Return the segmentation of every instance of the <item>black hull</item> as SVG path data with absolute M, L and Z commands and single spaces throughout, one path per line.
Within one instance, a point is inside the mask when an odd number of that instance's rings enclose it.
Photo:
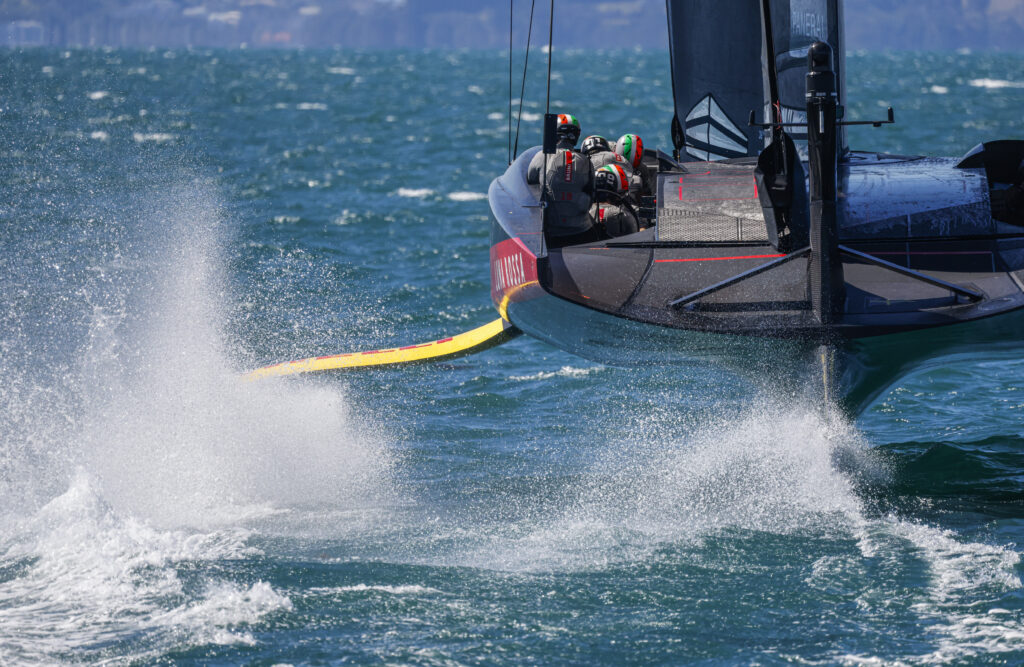
M 856 217 L 857 197 L 847 199 L 845 239 L 852 253 L 843 259 L 847 284 L 844 311 L 835 326 L 823 327 L 815 320 L 807 302 L 807 258 L 795 258 L 738 283 L 700 296 L 708 287 L 779 260 L 781 254 L 766 243 L 739 238 L 708 243 L 660 240 L 652 230 L 613 241 L 548 251 L 543 241 L 536 191 L 526 186 L 521 174 L 532 150 L 492 184 L 492 297 L 502 316 L 526 333 L 579 356 L 610 365 L 715 365 L 767 386 L 791 392 L 809 390 L 855 416 L 905 375 L 954 355 L 970 354 L 985 358 L 1019 354 L 1024 345 L 1024 238 L 1018 229 L 997 226 L 975 202 L 951 203 L 925 217 L 900 212 L 901 201 L 884 202 L 885 192 L 875 192 L 886 218 L 874 221 Z M 888 168 L 899 174 L 931 173 L 933 178 L 959 179 L 950 161 L 902 162 L 875 161 L 865 171 L 847 170 L 846 181 L 884 182 Z M 970 171 L 963 176 L 972 194 L 984 186 L 984 177 Z M 941 235 L 942 229 L 958 224 L 964 233 Z M 671 306 L 695 292 L 699 297 L 681 307 Z

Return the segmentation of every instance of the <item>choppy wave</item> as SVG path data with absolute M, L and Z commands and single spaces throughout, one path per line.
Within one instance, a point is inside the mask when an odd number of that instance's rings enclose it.
M 73 656 L 101 658 L 107 645 L 125 645 L 120 659 L 147 659 L 178 647 L 256 642 L 245 627 L 272 613 L 291 609 L 291 601 L 263 580 L 247 585 L 223 579 L 212 573 L 202 577 L 197 588 L 187 583 L 180 571 L 258 555 L 258 551 L 246 545 L 248 533 L 240 528 L 205 532 L 158 530 L 142 519 L 118 513 L 103 501 L 86 472 L 79 473 L 65 493 L 49 502 L 33 515 L 8 525 L 0 542 L 0 571 L 16 571 L 17 576 L 0 581 L 0 657 L 15 663 L 63 661 Z

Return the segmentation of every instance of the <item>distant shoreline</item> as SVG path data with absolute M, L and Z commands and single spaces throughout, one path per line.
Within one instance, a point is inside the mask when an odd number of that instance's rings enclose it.
M 490 50 L 507 48 L 509 41 L 508 3 L 480 3 L 475 0 L 435 0 L 429 3 L 407 0 L 223 0 L 204 4 L 197 0 L 79 0 L 65 4 L 35 0 L 22 0 L 18 3 L 4 3 L 0 16 L 0 46 L 178 48 L 337 48 L 382 50 L 438 48 Z M 845 0 L 847 44 L 851 50 L 883 51 L 898 45 L 900 51 L 949 51 L 967 47 L 973 51 L 1024 52 L 1024 0 L 977 1 L 965 7 L 961 0 L 930 0 L 926 3 L 893 3 L 889 0 Z M 619 3 L 559 0 L 555 18 L 555 45 L 561 49 L 612 45 L 657 50 L 668 48 L 664 0 L 635 0 Z M 513 43 L 521 47 L 526 44 L 528 2 L 515 2 Z M 547 24 L 546 3 L 539 3 L 534 25 Z M 535 30 L 534 45 L 540 40 Z
M 460 47 L 380 47 L 374 48 L 343 46 L 301 46 L 277 47 L 241 45 L 233 46 L 157 45 L 148 46 L 72 45 L 12 45 L 0 44 L 0 51 L 73 51 L 144 52 L 235 52 L 276 53 L 297 52 L 320 53 L 345 52 L 352 53 L 490 53 L 507 57 L 508 49 Z M 965 56 L 976 55 L 1013 55 L 1024 56 L 1024 48 L 1014 50 L 994 49 L 959 48 L 931 48 L 879 49 L 851 48 L 846 51 L 847 56 L 861 57 L 871 55 L 900 54 L 956 54 Z M 608 54 L 635 52 L 646 53 L 668 53 L 668 46 L 633 49 L 617 48 L 610 49 L 575 47 L 556 48 L 556 52 L 575 54 L 583 53 Z M 540 47 L 532 47 L 531 59 L 540 53 Z M 512 53 L 522 57 L 525 49 L 514 49 Z

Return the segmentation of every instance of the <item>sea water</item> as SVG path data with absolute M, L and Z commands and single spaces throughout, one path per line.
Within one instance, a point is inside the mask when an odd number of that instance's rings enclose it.
M 239 372 L 287 359 L 430 340 L 473 328 L 497 316 L 489 302 L 487 187 L 509 159 L 507 54 L 463 52 L 29 50 L 1 52 L 0 213 L 0 663 L 207 664 L 851 664 L 1016 663 L 1024 661 L 1024 361 L 962 359 L 904 380 L 853 424 L 801 404 L 791 396 L 766 394 L 717 369 L 621 369 L 594 364 L 526 338 L 457 362 L 285 381 L 244 383 Z M 849 117 L 871 120 L 896 107 L 897 126 L 851 131 L 854 147 L 907 154 L 960 155 L 982 140 L 1024 137 L 1024 59 L 1019 54 L 850 54 Z M 553 106 L 579 116 L 585 134 L 639 133 L 649 145 L 667 147 L 673 100 L 664 52 L 555 52 Z M 544 80 L 534 75 L 525 94 L 520 150 L 539 142 Z

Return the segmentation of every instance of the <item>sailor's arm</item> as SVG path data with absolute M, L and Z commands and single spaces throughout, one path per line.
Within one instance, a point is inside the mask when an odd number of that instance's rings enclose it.
M 541 174 L 544 168 L 544 160 L 545 154 L 542 152 L 538 152 L 532 159 L 529 165 L 526 178 L 527 183 L 533 185 L 539 184 L 541 179 Z

